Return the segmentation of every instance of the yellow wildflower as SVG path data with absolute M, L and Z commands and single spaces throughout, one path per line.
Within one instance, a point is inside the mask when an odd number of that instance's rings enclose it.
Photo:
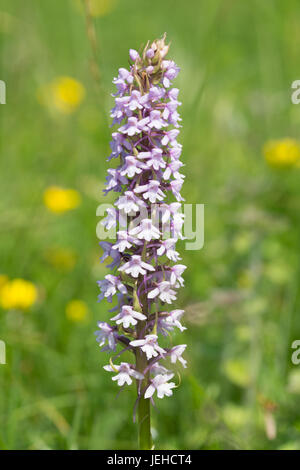
M 239 406 L 233 403 L 227 403 L 222 410 L 222 414 L 225 422 L 228 427 L 237 431 L 244 426 L 248 426 L 251 421 L 251 410 L 241 406 Z
M 223 369 L 226 376 L 232 383 L 241 387 L 248 387 L 250 383 L 250 379 L 249 364 L 245 360 L 232 358 L 227 360 L 224 365 Z
M 47 208 L 51 211 L 55 213 L 62 213 L 74 209 L 80 205 L 81 201 L 81 197 L 79 192 L 73 189 L 66 189 L 56 186 L 52 186 L 47 188 L 44 192 L 44 202 Z
M 76 253 L 72 250 L 63 248 L 51 248 L 45 252 L 45 256 L 46 260 L 55 268 L 63 271 L 69 271 L 73 269 L 76 263 L 77 259 Z
M 240 289 L 248 289 L 252 287 L 254 281 L 253 276 L 250 270 L 243 270 L 239 275 L 237 280 L 237 284 Z
M 14 32 L 17 26 L 19 26 L 18 22 L 19 20 L 14 16 L 9 13 L 4 11 L 0 11 L 0 33 L 9 34 Z
M 95 17 L 99 17 L 104 16 L 108 14 L 115 8 L 116 4 L 116 0 L 90 0 L 90 7 L 91 15 Z
M 84 99 L 85 93 L 85 89 L 81 82 L 73 78 L 65 76 L 55 78 L 52 82 L 43 86 L 39 91 L 38 95 L 39 101 L 50 108 L 54 108 L 64 114 L 69 114 L 75 111 Z
M 29 308 L 36 302 L 38 293 L 35 285 L 29 281 L 21 279 L 13 279 L 13 280 L 6 282 L 2 287 L 0 291 L 0 304 L 3 309 L 18 309 L 25 310 Z
M 94 17 L 101 17 L 106 15 L 110 13 L 116 6 L 117 0 L 88 0 L 89 2 L 89 8 L 90 14 Z M 76 4 L 77 8 L 81 10 L 83 13 L 83 6 L 81 0 L 76 0 Z
M 297 167 L 300 163 L 300 144 L 297 140 L 289 138 L 278 140 L 271 140 L 267 142 L 264 146 L 263 151 L 266 161 L 272 166 L 280 168 L 295 166 L 296 165 Z
M 66 315 L 69 320 L 76 322 L 81 322 L 85 321 L 88 315 L 88 308 L 85 302 L 81 300 L 74 299 L 69 302 L 66 306 Z
M 6 275 L 0 274 L 0 291 L 1 289 L 8 281 L 8 277 Z

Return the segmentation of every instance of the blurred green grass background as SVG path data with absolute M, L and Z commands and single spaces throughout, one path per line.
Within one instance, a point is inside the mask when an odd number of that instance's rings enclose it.
M 129 48 L 137 48 L 166 32 L 171 43 L 170 55 L 182 68 L 175 85 L 179 86 L 183 124 L 181 139 L 186 178 L 182 193 L 188 203 L 205 203 L 205 245 L 201 251 L 181 251 L 186 269 L 186 287 L 181 290 L 177 306 L 186 308 L 185 322 L 188 329 L 183 336 L 174 337 L 174 342 L 186 342 L 189 366 L 182 374 L 182 383 L 171 398 L 158 401 L 152 416 L 156 449 L 300 449 L 300 368 L 291 363 L 291 342 L 300 337 L 299 256 L 300 227 L 299 220 L 299 169 L 272 169 L 264 160 L 261 149 L 268 139 L 288 137 L 299 138 L 300 107 L 291 104 L 291 82 L 299 78 L 300 6 L 297 0 L 279 1 L 198 0 L 106 1 L 106 8 L 94 19 L 99 49 L 99 63 L 103 93 L 98 93 L 90 68 L 91 51 L 83 11 L 77 1 L 42 0 L 0 0 L 1 77 L 7 85 L 7 104 L 1 106 L 0 163 L 0 274 L 30 281 L 38 287 L 38 300 L 29 310 L 0 309 L 0 337 L 7 345 L 7 365 L 0 365 L 0 449 L 136 449 L 136 428 L 132 421 L 132 410 L 135 399 L 134 387 L 117 395 L 117 388 L 102 368 L 109 356 L 100 352 L 93 334 L 98 320 L 109 318 L 107 305 L 97 303 L 97 279 L 103 278 L 107 271 L 99 261 L 101 253 L 96 236 L 96 206 L 104 201 L 102 191 L 108 165 L 110 130 L 107 123 L 114 89 L 111 81 L 120 66 L 127 66 Z M 39 89 L 60 76 L 72 77 L 82 83 L 86 93 L 81 105 L 69 115 L 51 111 L 38 100 Z M 60 215 L 49 212 L 42 201 L 45 188 L 53 185 L 76 189 L 83 200 L 78 208 Z M 83 321 L 73 321 L 66 313 L 66 305 L 74 299 L 83 300 L 89 311 Z

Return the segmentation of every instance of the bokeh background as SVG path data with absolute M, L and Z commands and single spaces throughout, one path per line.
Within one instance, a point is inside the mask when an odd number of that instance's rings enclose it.
M 128 48 L 137 48 L 166 32 L 171 43 L 170 55 L 182 68 L 175 85 L 180 88 L 183 155 L 186 179 L 182 192 L 188 203 L 205 203 L 205 245 L 201 251 L 180 251 L 187 268 L 185 275 L 186 287 L 180 291 L 177 307 L 186 309 L 185 323 L 189 330 L 173 342 L 186 342 L 189 367 L 181 373 L 182 383 L 172 397 L 159 401 L 152 415 L 156 449 L 300 449 L 300 366 L 291 364 L 292 342 L 300 337 L 299 309 L 300 305 L 299 143 L 300 107 L 291 103 L 291 83 L 300 77 L 299 60 L 300 38 L 300 5 L 298 1 L 171 0 L 144 2 L 136 0 L 90 0 L 90 15 L 88 22 L 81 0 L 0 0 L 1 79 L 7 83 L 7 105 L 0 105 L 0 337 L 7 345 L 7 365 L 0 365 L 0 449 L 136 449 L 137 436 L 131 413 L 135 399 L 134 387 L 117 395 L 117 388 L 103 368 L 109 357 L 100 351 L 93 334 L 98 320 L 110 318 L 106 304 L 97 304 L 97 280 L 103 278 L 107 269 L 98 261 L 102 253 L 96 235 L 96 206 L 105 200 L 102 193 L 108 162 L 110 134 L 109 115 L 114 88 L 111 82 L 119 67 L 128 65 Z

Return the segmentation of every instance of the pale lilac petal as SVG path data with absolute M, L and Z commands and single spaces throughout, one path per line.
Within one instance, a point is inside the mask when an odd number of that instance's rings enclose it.
M 144 395 L 144 399 L 145 397 L 146 399 L 152 397 L 152 395 L 153 395 L 155 391 L 155 387 L 151 384 L 146 390 Z

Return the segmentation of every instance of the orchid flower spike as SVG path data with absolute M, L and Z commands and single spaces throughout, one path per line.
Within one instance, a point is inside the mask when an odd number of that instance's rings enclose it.
M 126 351 L 132 352 L 134 364 L 124 362 L 114 363 L 115 357 L 110 358 L 110 365 L 103 368 L 114 373 L 112 380 L 122 387 L 131 385 L 134 378 L 137 382 L 140 448 L 151 448 L 150 421 L 150 406 L 155 395 L 159 398 L 171 396 L 176 385 L 171 380 L 175 374 L 165 366 L 186 367 L 186 360 L 181 356 L 187 346 L 182 344 L 170 347 L 168 335 L 175 328 L 182 333 L 186 328 L 180 323 L 184 311 L 171 308 L 177 297 L 177 290 L 185 284 L 182 275 L 187 266 L 175 263 L 181 259 L 176 249 L 177 239 L 183 239 L 182 228 L 184 217 L 181 210 L 182 197 L 180 193 L 184 178 L 180 171 L 183 165 L 180 160 L 182 146 L 177 141 L 181 119 L 177 111 L 179 105 L 177 88 L 172 88 L 172 82 L 180 71 L 174 61 L 166 59 L 169 49 L 164 37 L 148 44 L 141 53 L 131 48 L 129 53 L 130 65 L 129 70 L 120 67 L 118 75 L 113 81 L 116 87 L 115 104 L 110 114 L 116 127 L 112 135 L 110 162 L 118 162 L 115 168 L 109 168 L 105 193 L 113 192 L 118 193 L 113 208 L 107 209 L 106 217 L 102 222 L 107 230 L 115 226 L 117 233 L 117 242 L 100 242 L 104 252 L 101 260 L 111 257 L 114 261 L 108 266 L 111 271 L 98 284 L 100 288 L 99 300 L 118 301 L 111 310 L 114 314 L 108 323 L 102 321 L 98 323 L 97 340 L 103 350 L 115 352 L 118 344 L 123 348 L 116 357 Z M 163 338 L 163 345 L 158 344 Z

